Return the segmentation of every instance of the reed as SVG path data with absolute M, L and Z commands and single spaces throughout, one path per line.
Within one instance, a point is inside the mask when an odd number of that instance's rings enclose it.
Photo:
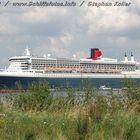
M 1 102 L 0 105 L 0 139 L 3 140 L 51 140 L 49 139 L 58 140 L 113 140 L 140 140 L 140 110 L 139 105 L 140 97 L 139 86 L 135 84 L 129 83 L 126 87 L 124 91 L 115 95 L 111 90 L 105 93 L 97 91 L 93 86 L 87 85 L 82 92 L 83 96 L 76 94 L 77 90 L 67 88 L 65 96 L 54 96 L 49 89 L 49 84 L 45 81 L 41 81 L 38 83 L 32 83 L 28 91 L 12 98 L 7 102 L 7 106 Z M 80 104 L 77 100 L 78 96 L 80 96 Z

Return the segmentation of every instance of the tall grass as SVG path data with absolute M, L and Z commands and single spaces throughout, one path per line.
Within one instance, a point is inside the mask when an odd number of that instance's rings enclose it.
M 88 83 L 87 82 L 81 96 L 79 91 L 75 90 L 68 87 L 65 92 L 65 96 L 55 96 L 49 89 L 49 84 L 45 81 L 40 81 L 37 83 L 32 83 L 28 91 L 20 94 L 16 96 L 7 102 L 7 106 L 1 102 L 0 105 L 0 139 L 5 140 L 51 140 L 49 139 L 58 140 L 122 140 L 139 140 L 140 138 L 140 101 L 140 90 L 138 85 L 131 82 L 127 81 L 125 85 L 125 90 L 117 94 L 111 91 L 104 92 L 96 90 L 93 86 Z M 80 104 L 79 101 L 79 95 L 80 97 Z M 9 110 L 8 105 L 10 108 Z
M 35 82 L 31 83 L 29 87 L 29 91 L 21 93 L 18 97 L 14 99 L 14 104 L 13 104 L 15 108 L 20 109 L 23 111 L 31 110 L 38 111 L 46 110 L 50 105 L 52 103 L 52 99 L 53 97 L 50 91 L 49 90 L 49 86 L 47 82 L 48 81 L 38 81 L 40 82 Z

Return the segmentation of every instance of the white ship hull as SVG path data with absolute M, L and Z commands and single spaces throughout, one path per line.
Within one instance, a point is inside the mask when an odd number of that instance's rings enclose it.
M 0 76 L 4 76 L 17 77 L 31 77 L 40 78 L 38 77 L 47 78 L 130 78 L 139 79 L 140 77 L 140 72 L 130 72 L 118 73 L 120 74 L 116 73 L 117 74 L 109 73 L 40 73 L 24 72 L 0 72 Z

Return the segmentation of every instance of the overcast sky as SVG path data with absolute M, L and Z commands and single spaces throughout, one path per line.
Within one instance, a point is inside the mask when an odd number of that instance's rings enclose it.
M 103 57 L 107 57 L 118 58 L 119 60 L 124 59 L 124 54 L 126 51 L 129 57 L 132 50 L 134 53 L 135 59 L 140 60 L 140 0 L 124 0 L 127 2 L 131 1 L 133 3 L 128 7 L 98 7 L 100 8 L 92 7 L 87 7 L 87 0 L 82 7 L 77 6 L 75 7 L 12 7 L 12 0 L 5 8 L 3 5 L 5 1 L 0 0 L 1 3 L 0 8 L 0 68 L 3 68 L 4 66 L 8 66 L 8 61 L 9 57 L 18 55 L 22 54 L 27 45 L 28 45 L 32 53 L 33 54 L 42 56 L 49 53 L 55 57 L 72 57 L 74 53 L 78 58 L 88 57 L 90 48 L 98 47 L 103 53 Z M 82 0 L 73 0 L 80 4 Z M 23 0 L 16 0 L 17 2 L 21 2 Z M 106 2 L 112 0 L 103 0 Z M 98 2 L 101 0 L 95 0 Z

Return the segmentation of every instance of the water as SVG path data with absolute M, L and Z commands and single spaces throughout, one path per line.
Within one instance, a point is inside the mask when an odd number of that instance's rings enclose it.
M 108 96 L 108 97 L 112 94 L 116 96 L 118 96 L 123 97 L 125 92 L 124 91 L 124 90 L 119 89 L 103 90 L 91 89 L 93 90 L 88 89 L 90 90 L 84 90 L 68 89 L 51 89 L 50 91 L 54 98 L 61 97 L 67 98 L 68 96 L 75 99 L 76 102 L 82 102 L 85 98 L 85 97 L 87 93 L 90 98 L 90 96 L 92 97 L 96 96 L 96 94 L 102 95 L 104 96 Z M 28 92 L 23 92 L 19 93 L 0 93 L 0 103 L 6 102 L 10 102 L 11 101 L 15 98 L 21 94 L 28 94 Z

